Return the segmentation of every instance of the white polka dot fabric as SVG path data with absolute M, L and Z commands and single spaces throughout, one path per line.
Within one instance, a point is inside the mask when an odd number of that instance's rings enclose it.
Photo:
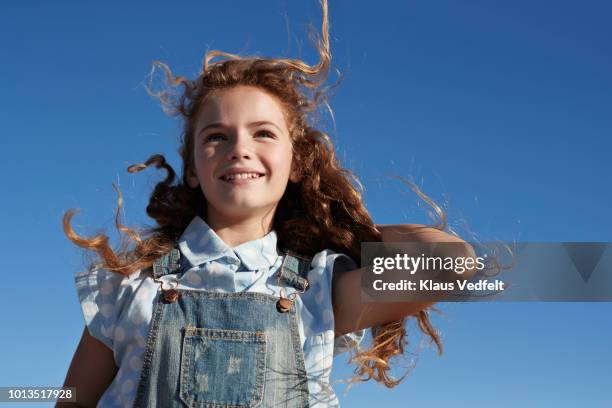
M 141 270 L 127 277 L 101 269 L 93 269 L 87 272 L 76 274 L 75 279 L 80 304 L 89 332 L 112 350 L 119 370 L 115 378 L 98 403 L 98 407 L 132 407 L 142 368 L 142 361 L 154 306 L 157 300 L 159 286 Z M 185 263 L 182 274 L 162 277 L 163 282 L 181 289 L 204 290 L 222 292 L 258 292 L 279 296 L 276 274 L 284 258 L 277 250 L 277 238 L 274 231 L 262 238 L 245 243 L 233 248 L 228 247 L 200 217 L 195 217 L 179 239 L 179 247 L 184 257 L 180 260 Z M 308 277 L 310 289 L 296 298 L 296 306 L 299 318 L 298 328 L 304 351 L 310 397 L 310 407 L 334 407 L 339 405 L 329 380 L 334 356 L 359 343 L 364 335 L 364 330 L 334 339 L 334 320 L 331 296 L 331 280 L 334 262 L 341 256 L 348 260 L 342 264 L 352 268 L 357 267 L 347 256 L 325 249 L 313 257 Z M 285 294 L 291 294 L 295 289 L 285 287 Z

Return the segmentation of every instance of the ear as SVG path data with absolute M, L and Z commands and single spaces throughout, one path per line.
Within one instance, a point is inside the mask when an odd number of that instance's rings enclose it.
M 192 171 L 188 171 L 188 173 L 186 179 L 189 186 L 189 187 L 193 188 L 197 188 L 199 185 L 199 181 L 197 177 L 197 176 L 194 175 Z

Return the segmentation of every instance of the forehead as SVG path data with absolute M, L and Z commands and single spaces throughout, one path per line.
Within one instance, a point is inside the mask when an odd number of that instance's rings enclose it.
M 240 125 L 265 120 L 270 121 L 276 124 L 281 128 L 286 129 L 286 125 L 283 108 L 277 98 L 258 88 L 249 86 L 238 86 L 230 88 L 218 90 L 209 96 L 199 111 L 197 122 L 197 127 L 202 127 L 208 124 L 218 122 L 230 125 Z

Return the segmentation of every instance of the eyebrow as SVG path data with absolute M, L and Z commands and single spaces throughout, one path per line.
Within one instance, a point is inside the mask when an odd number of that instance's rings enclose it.
M 264 121 L 258 121 L 252 122 L 247 125 L 249 127 L 255 127 L 260 126 L 266 124 L 271 125 L 275 127 L 282 133 L 282 130 L 275 123 L 268 121 L 262 120 Z M 211 124 L 210 124 L 201 129 L 199 133 L 197 134 L 201 134 L 205 131 L 211 128 L 222 128 L 229 127 L 220 122 L 216 122 Z

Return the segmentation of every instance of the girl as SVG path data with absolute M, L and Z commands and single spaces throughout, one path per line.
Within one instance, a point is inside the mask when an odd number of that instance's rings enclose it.
M 309 124 L 309 116 L 325 99 L 322 86 L 330 67 L 327 3 L 323 1 L 322 37 L 317 46 L 321 61 L 313 66 L 291 59 L 245 58 L 212 50 L 205 56 L 202 74 L 193 80 L 173 76 L 167 66 L 158 62 L 173 86 L 183 86 L 181 96 L 172 107 L 185 121 L 180 153 L 183 161 L 182 178 L 175 184 L 175 173 L 160 154 L 128 169 L 132 173 L 152 165 L 167 170 L 167 178 L 155 186 L 146 211 L 158 225 L 144 237 L 120 223 L 121 197 L 119 192 L 116 225 L 134 247 L 112 251 L 104 234 L 89 239 L 78 236 L 71 227 L 72 209 L 64 215 L 64 229 L 69 239 L 79 246 L 96 251 L 101 261 L 76 277 L 77 290 L 87 324 L 63 385 L 77 387 L 77 405 L 88 406 L 315 407 L 339 406 L 329 381 L 333 356 L 359 344 L 366 328 L 372 328 L 373 346 L 356 357 L 358 380 L 376 379 L 390 388 L 399 382 L 389 377 L 389 358 L 403 353 L 406 333 L 403 318 L 413 315 L 442 352 L 439 338 L 429 323 L 427 309 L 433 302 L 361 303 L 361 270 L 357 265 L 361 242 L 418 240 L 463 242 L 439 229 L 413 225 L 383 227 L 374 225 L 353 182 L 357 178 L 338 165 L 330 139 Z M 171 92 L 157 93 L 166 107 L 173 103 Z

